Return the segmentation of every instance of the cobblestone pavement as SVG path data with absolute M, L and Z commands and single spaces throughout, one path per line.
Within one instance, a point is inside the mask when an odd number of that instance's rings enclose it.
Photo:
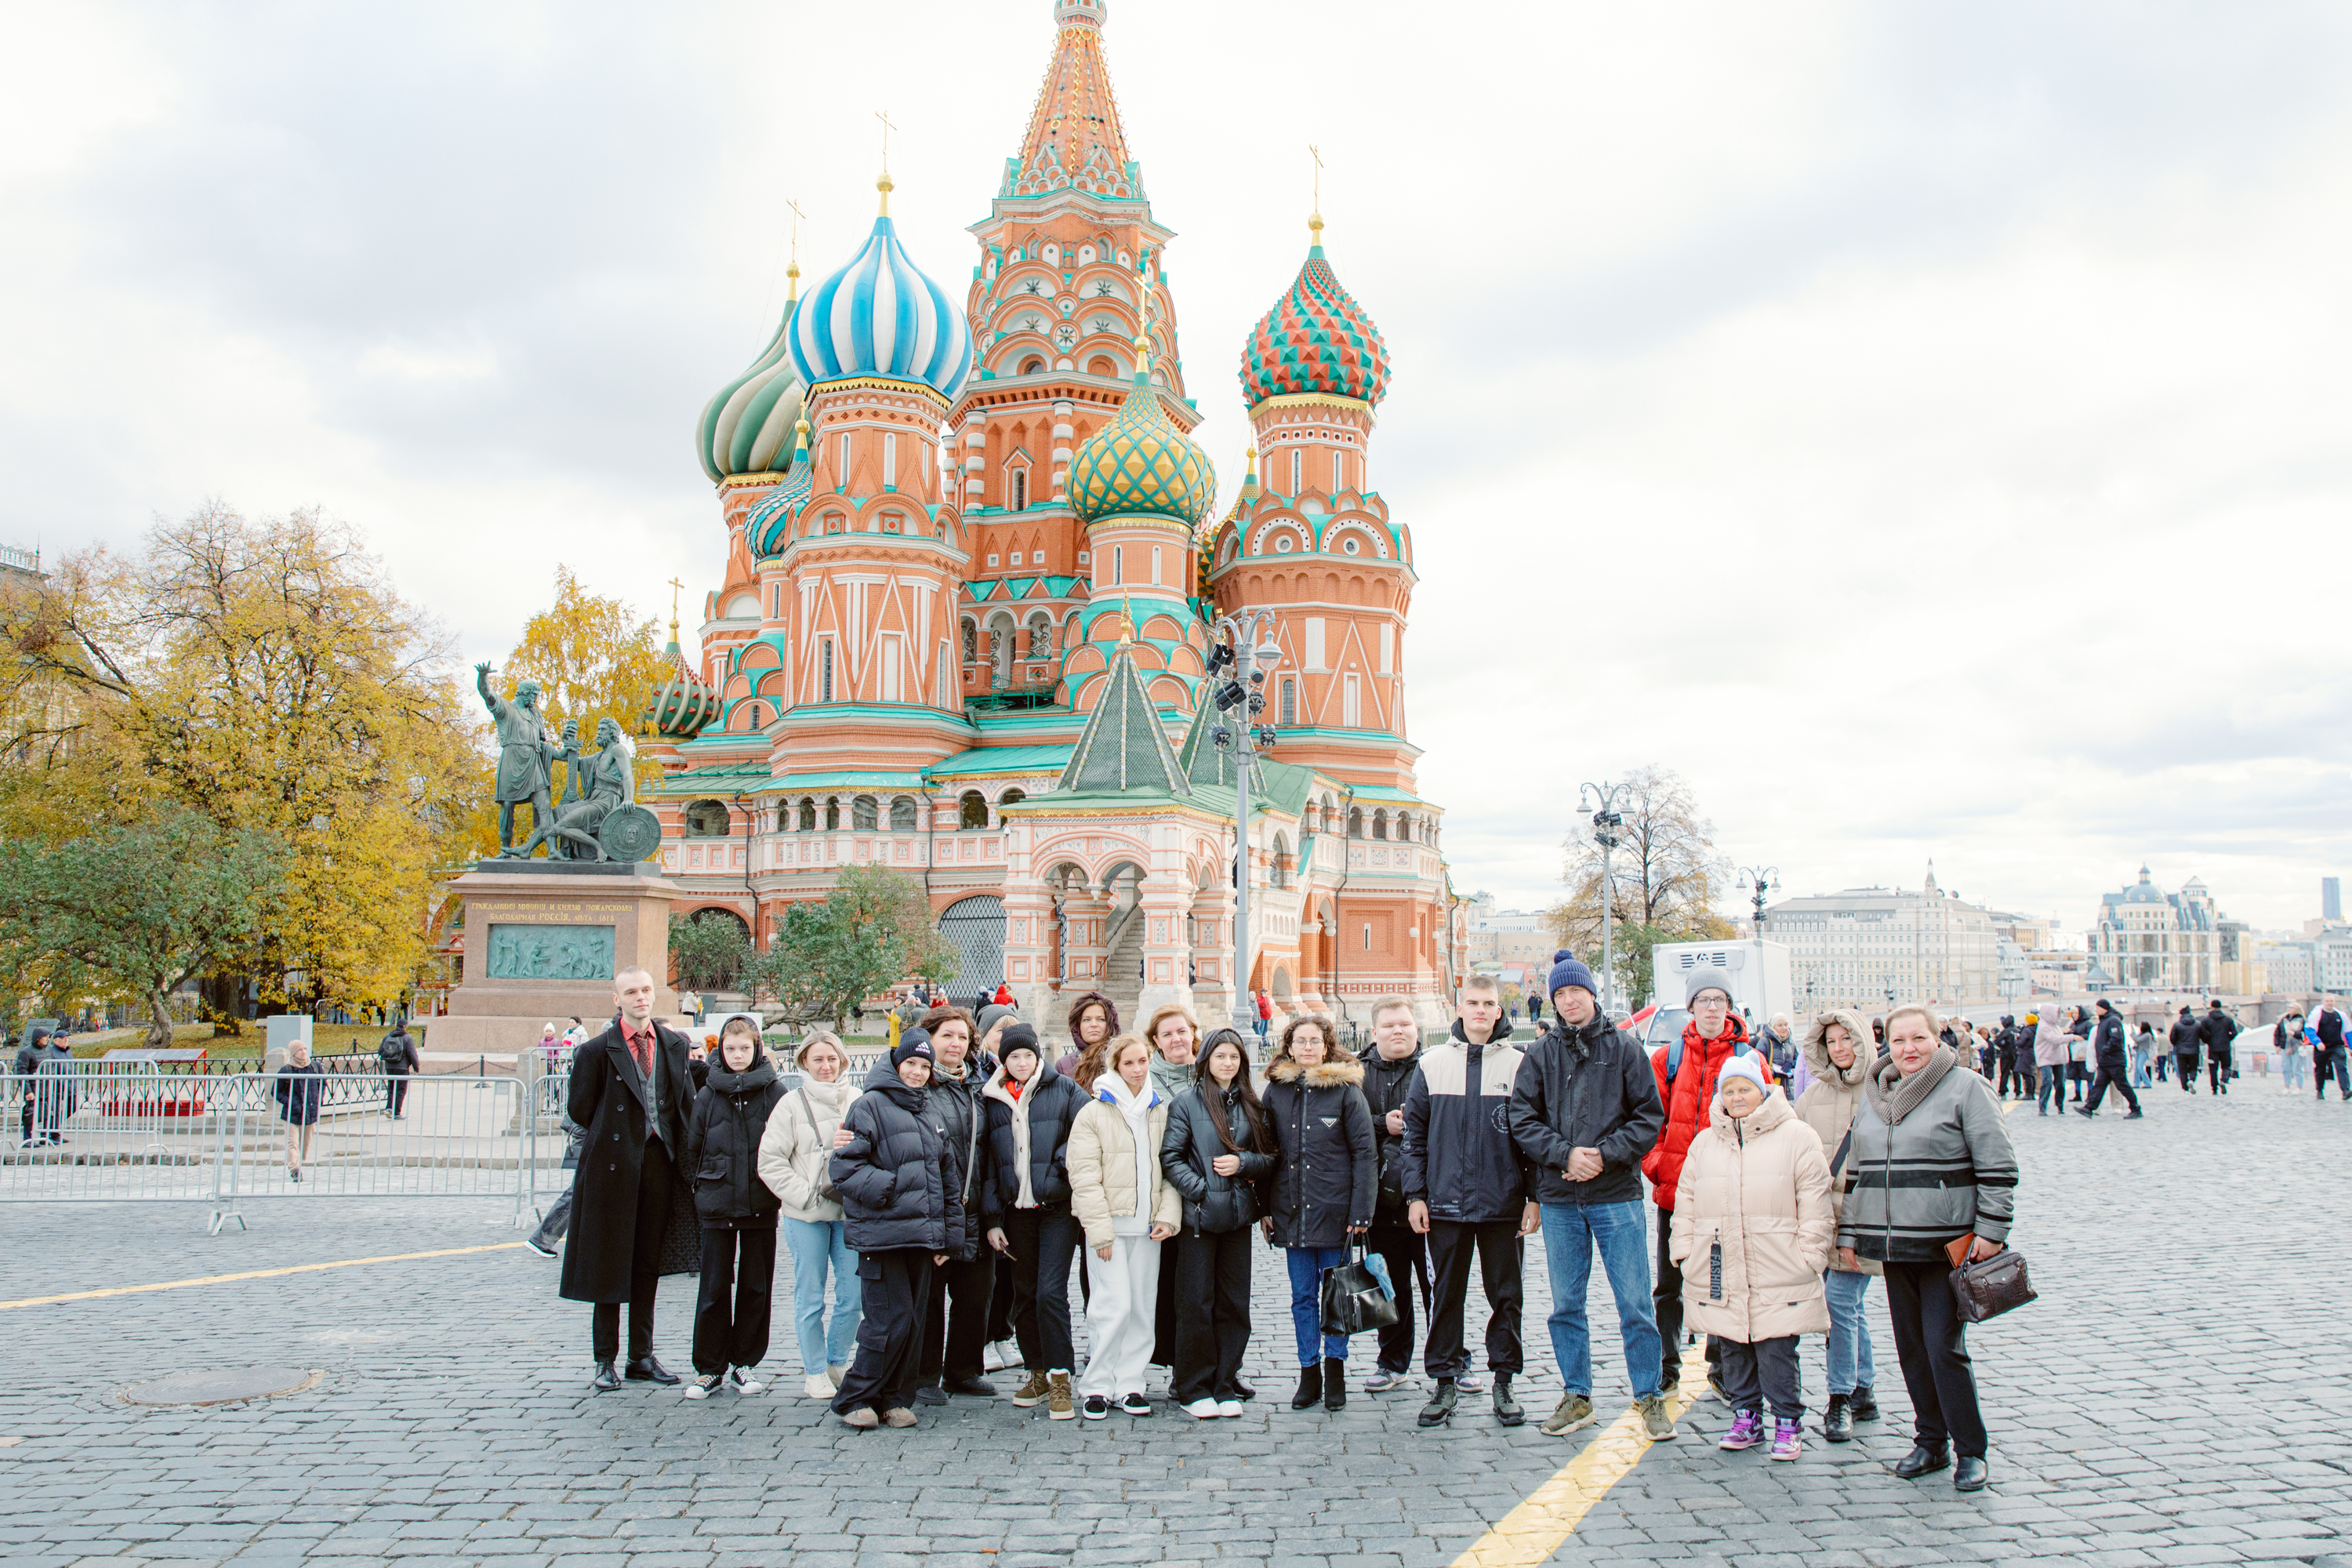
M 1289 1411 L 1286 1300 L 1272 1253 L 1261 1254 L 1249 1376 L 1262 1393 L 1244 1420 L 1198 1425 L 1178 1415 L 1056 1424 L 997 1402 L 961 1401 L 909 1434 L 853 1435 L 805 1399 L 788 1328 L 778 1323 L 775 1394 L 697 1403 L 637 1384 L 601 1398 L 586 1393 L 586 1310 L 554 1300 L 555 1266 L 518 1248 L 0 1311 L 9 1373 L 0 1402 L 0 1555 L 14 1568 L 91 1561 L 257 1563 L 306 1558 L 524 1565 L 793 1563 L 797 1568 L 1017 1568 L 1076 1562 L 1429 1568 L 1451 1563 L 1597 1433 L 1548 1439 L 1533 1425 L 1555 1397 L 1539 1241 L 1529 1243 L 1528 1426 L 1503 1430 L 1472 1400 L 1454 1430 L 1417 1432 L 1421 1388 L 1375 1400 L 1358 1393 L 1340 1416 Z M 1993 1438 L 1993 1489 L 1960 1499 L 1944 1475 L 1909 1485 L 1885 1469 L 1907 1446 L 1907 1404 L 1874 1289 L 1884 1420 L 1842 1449 L 1817 1441 L 1794 1466 L 1715 1449 L 1725 1413 L 1701 1402 L 1679 1441 L 1650 1447 L 1552 1559 L 1559 1563 L 2351 1563 L 2352 1391 L 2344 1373 L 2352 1110 L 2247 1081 L 2226 1101 L 2155 1089 L 2148 1121 L 2011 1118 L 2025 1166 L 2019 1231 L 2042 1299 L 1972 1335 Z M 207 1238 L 196 1207 L 117 1205 L 0 1207 L 0 1300 L 516 1239 L 493 1201 L 286 1200 L 250 1203 L 251 1233 Z M 180 1370 L 263 1363 L 322 1368 L 318 1387 L 271 1400 L 191 1412 L 127 1406 L 126 1385 Z M 1612 1410 L 1627 1396 L 1604 1283 L 1594 1274 L 1599 1400 Z M 683 1278 L 665 1284 L 659 1350 L 683 1368 L 692 1289 Z M 1820 1340 L 1806 1349 L 1808 1403 L 1821 1403 Z

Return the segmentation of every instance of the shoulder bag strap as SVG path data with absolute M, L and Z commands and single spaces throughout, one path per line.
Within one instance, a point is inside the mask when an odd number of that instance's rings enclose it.
M 1830 1163 L 1830 1168 L 1832 1180 L 1836 1179 L 1850 1150 L 1853 1140 L 1852 1123 L 1850 1121 L 1846 1131 Z

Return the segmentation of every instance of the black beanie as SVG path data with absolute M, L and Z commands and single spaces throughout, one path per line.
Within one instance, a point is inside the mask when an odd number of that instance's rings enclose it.
M 919 1028 L 911 1028 L 903 1032 L 898 1045 L 890 1051 L 890 1065 L 895 1068 L 909 1059 L 919 1058 L 929 1062 L 935 1059 L 929 1034 Z
M 1034 1028 L 1025 1023 L 1015 1021 L 1007 1024 L 998 1037 L 998 1057 L 1000 1060 L 1009 1057 L 1014 1050 L 1026 1050 L 1042 1057 Z

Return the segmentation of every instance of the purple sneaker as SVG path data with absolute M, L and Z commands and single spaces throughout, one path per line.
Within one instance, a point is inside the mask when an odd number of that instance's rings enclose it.
M 1720 1449 L 1729 1451 L 1743 1450 L 1756 1446 L 1763 1441 L 1761 1411 L 1748 1409 L 1736 1412 L 1734 1423 L 1718 1444 Z
M 1792 1461 L 1798 1458 L 1802 1450 L 1801 1424 L 1797 1420 L 1776 1420 L 1770 1458 L 1779 1461 Z

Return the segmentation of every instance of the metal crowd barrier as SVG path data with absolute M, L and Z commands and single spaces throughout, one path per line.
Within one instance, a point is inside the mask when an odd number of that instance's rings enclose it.
M 468 1196 L 512 1199 L 516 1225 L 564 1185 L 562 1075 L 505 1078 L 333 1073 L 287 1078 L 256 1073 L 161 1073 L 133 1068 L 0 1078 L 0 1202 L 203 1202 L 212 1205 L 211 1232 L 245 1222 L 240 1205 L 254 1198 Z M 305 1150 L 277 1094 L 281 1081 L 316 1102 Z M 300 1179 L 289 1175 L 289 1142 L 299 1156 Z M 400 1096 L 402 1116 L 389 1113 L 394 1094 Z

